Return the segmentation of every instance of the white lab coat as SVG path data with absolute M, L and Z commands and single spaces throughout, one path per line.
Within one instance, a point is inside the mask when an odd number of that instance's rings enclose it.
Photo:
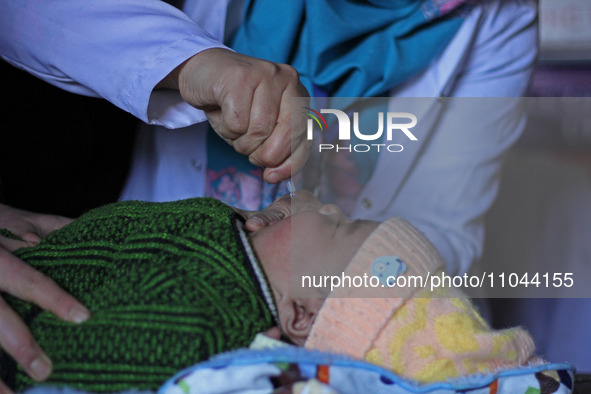
M 40 1 L 26 0 L 15 1 L 3 0 L 0 18 L 0 53 L 5 60 L 63 89 L 82 94 L 103 97 L 147 123 L 141 127 L 130 177 L 122 198 L 164 201 L 203 195 L 206 164 L 204 113 L 183 102 L 177 91 L 153 90 L 154 86 L 179 64 L 196 53 L 208 48 L 225 46 L 221 43 L 227 30 L 225 21 L 240 13 L 241 1 L 210 1 L 187 0 L 182 13 L 171 5 L 155 0 L 108 0 L 77 2 L 65 0 Z M 381 220 L 394 215 L 406 217 L 429 237 L 445 258 L 450 272 L 464 272 L 480 254 L 482 246 L 482 215 L 494 200 L 502 155 L 523 130 L 523 119 L 508 107 L 507 116 L 512 119 L 503 125 L 483 122 L 480 130 L 459 130 L 455 136 L 440 132 L 445 124 L 456 120 L 437 117 L 439 101 L 434 100 L 420 126 L 432 141 L 418 159 L 414 154 L 400 155 L 407 164 L 389 163 L 391 155 L 381 157 L 372 177 L 360 196 L 352 216 Z M 486 0 L 471 12 L 448 47 L 423 73 L 390 92 L 393 97 L 511 97 L 523 95 L 529 82 L 537 51 L 536 2 L 531 0 Z M 452 149 L 474 152 L 442 168 L 437 168 L 440 156 L 451 156 Z M 181 129 L 172 132 L 161 126 Z M 457 193 L 449 192 L 452 184 Z

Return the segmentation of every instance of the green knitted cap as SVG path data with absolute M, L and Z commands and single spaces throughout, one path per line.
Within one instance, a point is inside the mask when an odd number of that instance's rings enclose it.
M 214 199 L 200 198 L 167 203 L 120 202 L 93 210 L 71 224 L 50 235 L 37 246 L 19 250 L 15 254 L 52 278 L 62 287 L 88 307 L 92 314 L 91 319 L 80 325 L 64 322 L 35 306 L 8 296 L 7 300 L 31 328 L 33 335 L 52 360 L 54 372 L 45 384 L 62 385 L 97 392 L 112 392 L 131 388 L 155 390 L 167 379 L 180 370 L 221 352 L 247 346 L 256 334 L 275 325 L 273 302 L 260 269 L 256 264 L 241 222 L 230 207 Z M 17 391 L 35 384 L 9 356 L 0 352 L 0 377 Z

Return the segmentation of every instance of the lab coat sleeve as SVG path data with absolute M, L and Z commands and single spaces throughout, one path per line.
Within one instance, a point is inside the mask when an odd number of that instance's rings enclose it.
M 202 112 L 184 103 L 177 91 L 167 90 L 154 90 L 155 86 L 178 65 L 195 54 L 205 49 L 224 46 L 196 24 L 181 11 L 166 3 L 155 0 L 87 0 L 83 1 L 63 0 L 0 0 L 0 54 L 4 60 L 54 85 L 71 92 L 104 98 L 148 123 L 174 128 L 190 125 L 206 119 Z
M 441 104 L 448 107 L 436 125 L 428 145 L 414 167 L 396 199 L 396 213 L 406 217 L 432 241 L 446 260 L 448 272 L 456 274 L 466 272 L 482 253 L 484 233 L 484 217 L 497 195 L 503 158 L 506 152 L 521 135 L 527 121 L 522 101 L 514 98 L 526 94 L 537 53 L 537 11 L 535 1 L 489 1 L 472 47 L 468 53 L 449 94 L 455 97 Z

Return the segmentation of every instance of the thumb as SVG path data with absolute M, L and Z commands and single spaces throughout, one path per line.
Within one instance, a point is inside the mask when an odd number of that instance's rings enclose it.
M 74 219 L 56 215 L 38 214 L 30 219 L 30 221 L 35 227 L 39 238 L 45 238 L 49 234 L 54 231 L 60 229 L 66 225 L 74 221 Z M 24 239 L 24 235 L 20 236 Z M 38 243 L 40 239 L 37 240 Z
M 287 217 L 291 216 L 290 203 L 277 203 L 280 201 L 287 201 L 285 200 L 280 200 L 275 202 L 268 207 L 261 211 L 253 212 L 248 218 L 246 222 L 246 228 L 252 232 L 260 230 L 268 226 L 272 223 L 282 220 Z

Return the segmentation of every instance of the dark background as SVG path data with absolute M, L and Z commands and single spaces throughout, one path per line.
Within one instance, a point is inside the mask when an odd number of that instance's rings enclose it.
M 0 116 L 0 202 L 16 207 L 33 211 L 76 217 L 91 208 L 117 200 L 128 170 L 133 139 L 138 120 L 103 99 L 92 98 L 69 93 L 36 78 L 0 60 L 0 72 L 4 86 Z

